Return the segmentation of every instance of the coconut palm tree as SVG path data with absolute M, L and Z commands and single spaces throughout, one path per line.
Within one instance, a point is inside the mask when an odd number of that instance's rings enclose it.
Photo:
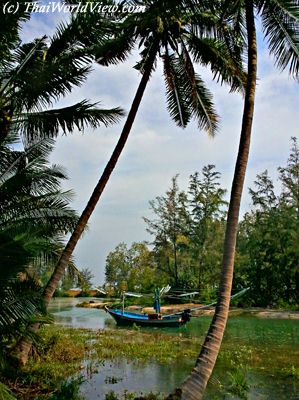
M 50 139 L 44 139 L 26 150 L 13 150 L 19 141 L 18 135 L 10 134 L 0 146 L 0 308 L 0 367 L 2 357 L 6 352 L 7 345 L 18 339 L 25 333 L 31 333 L 24 329 L 34 320 L 40 322 L 44 320 L 46 313 L 42 295 L 42 288 L 36 279 L 28 273 L 27 268 L 35 259 L 47 257 L 51 258 L 63 236 L 74 228 L 78 215 L 68 206 L 72 193 L 60 191 L 60 181 L 67 178 L 64 171 L 59 165 L 48 165 L 48 156 L 54 145 L 54 141 Z
M 49 302 L 63 274 L 69 259 L 103 191 L 127 141 L 146 87 L 159 59 L 163 61 L 168 110 L 173 120 L 184 129 L 192 118 L 196 120 L 200 129 L 205 129 L 212 137 L 216 132 L 218 119 L 213 106 L 211 94 L 201 78 L 195 71 L 192 60 L 210 68 L 217 80 L 228 83 L 233 90 L 242 89 L 245 76 L 242 70 L 242 63 L 238 52 L 232 48 L 233 39 L 228 27 L 221 26 L 216 30 L 217 22 L 212 14 L 204 13 L 202 8 L 197 5 L 198 1 L 160 0 L 146 0 L 141 3 L 147 7 L 145 12 L 132 14 L 123 18 L 121 22 L 116 24 L 114 36 L 103 45 L 94 44 L 93 51 L 98 62 L 106 66 L 126 60 L 136 44 L 141 48 L 140 54 L 141 58 L 135 67 L 141 73 L 141 78 L 129 112 L 118 142 L 79 220 L 77 225 L 64 250 L 52 276 L 45 289 L 45 302 Z M 131 1 L 130 4 L 138 5 L 140 1 Z M 226 40 L 219 40 L 225 32 Z
M 236 31 L 243 33 L 247 40 L 247 81 L 244 104 L 242 124 L 238 154 L 231 191 L 224 246 L 221 277 L 218 300 L 214 316 L 192 373 L 183 384 L 179 393 L 182 399 L 197 400 L 202 399 L 208 381 L 214 367 L 221 344 L 228 316 L 232 284 L 235 251 L 240 205 L 248 158 L 254 109 L 257 72 L 257 46 L 255 20 L 255 13 L 260 16 L 263 27 L 264 36 L 268 44 L 270 52 L 275 58 L 277 66 L 281 69 L 289 68 L 289 72 L 298 80 L 299 66 L 299 6 L 298 1 L 286 1 L 266 0 L 262 1 L 246 0 L 245 2 L 233 1 L 218 2 L 219 7 L 222 11 L 222 19 L 230 21 L 234 24 Z M 241 27 L 245 26 L 245 32 Z M 240 34 L 241 41 L 243 34 Z

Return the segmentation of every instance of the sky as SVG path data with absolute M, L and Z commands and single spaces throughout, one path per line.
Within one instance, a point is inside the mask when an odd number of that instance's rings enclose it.
M 214 138 L 210 138 L 193 123 L 184 130 L 176 126 L 169 116 L 166 108 L 165 89 L 161 65 L 159 64 L 147 87 L 136 119 L 126 146 L 98 204 L 89 222 L 88 229 L 80 240 L 74 253 L 75 262 L 79 269 L 86 268 L 93 270 L 95 285 L 104 283 L 105 261 L 107 256 L 121 241 L 130 244 L 137 241 L 151 240 L 142 217 L 150 217 L 149 201 L 166 192 L 174 175 L 179 174 L 178 182 L 181 189 L 187 189 L 189 175 L 201 170 L 206 164 L 214 164 L 221 175 L 221 185 L 228 190 L 229 194 L 238 147 L 243 105 L 241 94 L 230 93 L 227 86 L 221 86 L 212 81 L 210 74 L 199 65 L 195 69 L 204 79 L 213 94 L 216 109 L 221 119 L 219 131 Z M 267 169 L 279 191 L 277 167 L 285 165 L 289 154 L 291 136 L 299 137 L 299 98 L 298 83 L 285 72 L 281 73 L 276 68 L 263 43 L 259 32 L 258 80 L 250 155 L 241 208 L 242 215 L 251 207 L 247 188 L 252 187 L 256 175 Z M 77 132 L 67 136 L 59 136 L 50 162 L 62 165 L 66 168 L 69 178 L 63 185 L 63 189 L 71 189 L 76 193 L 71 206 L 81 214 L 109 158 L 118 139 L 124 122 L 124 117 L 121 122 L 108 128 L 102 127 L 94 131 L 88 130 L 84 134 Z M 132 68 L 138 59 L 138 52 L 134 52 L 127 62 L 107 68 L 96 65 L 85 84 L 60 101 L 59 106 L 70 105 L 86 98 L 93 102 L 100 101 L 102 109 L 119 106 L 128 111 L 140 79 L 140 74 Z M 58 22 L 67 16 L 57 13 L 33 14 L 31 20 L 23 26 L 22 37 L 25 42 L 44 35 L 52 35 Z

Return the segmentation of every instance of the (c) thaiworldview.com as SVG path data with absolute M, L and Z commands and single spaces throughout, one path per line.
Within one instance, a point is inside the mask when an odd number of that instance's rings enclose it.
M 79 2 L 76 4 L 68 4 L 63 2 L 57 1 L 50 1 L 45 4 L 41 4 L 37 2 L 29 2 L 7 1 L 3 6 L 3 14 L 16 14 L 20 9 L 20 7 L 24 8 L 25 12 L 45 14 L 52 13 L 92 13 L 105 14 L 128 13 L 140 13 L 145 11 L 146 6 L 142 5 L 138 5 L 126 4 L 126 3 L 110 5 L 104 4 L 100 2 L 89 2 L 85 3 Z

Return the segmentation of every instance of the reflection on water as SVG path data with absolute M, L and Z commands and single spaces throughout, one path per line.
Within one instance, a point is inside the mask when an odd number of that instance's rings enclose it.
M 284 365 L 295 366 L 295 371 L 299 371 L 299 321 L 292 320 L 261 319 L 241 316 L 230 318 L 225 334 L 224 341 L 224 348 L 237 349 L 249 347 L 256 357 L 264 353 L 271 358 L 266 366 L 265 359 L 253 370 L 246 372 L 246 378 L 250 385 L 248 400 L 299 400 L 299 387 L 298 376 L 287 376 L 279 373 L 280 364 L 278 360 Z M 103 400 L 106 394 L 112 390 L 122 395 L 125 389 L 139 393 L 154 392 L 161 392 L 168 393 L 181 384 L 193 367 L 194 360 L 182 359 L 167 365 L 161 365 L 153 361 L 149 364 L 145 364 L 123 360 L 99 363 L 98 372 L 89 377 L 82 386 L 82 392 L 87 400 L 99 399 Z M 53 300 L 50 309 L 54 316 L 56 323 L 70 326 L 97 329 L 103 329 L 107 327 L 116 327 L 113 319 L 102 310 L 76 307 L 79 302 L 92 300 L 91 298 L 83 299 L 62 298 Z M 163 332 L 193 337 L 204 337 L 210 323 L 210 317 L 193 318 L 185 327 L 177 329 L 163 329 Z M 231 366 L 225 363 L 229 362 L 222 358 L 217 364 L 214 375 L 214 381 L 227 382 L 227 372 Z M 213 379 L 209 387 L 205 399 L 220 399 L 217 385 L 213 385 Z M 238 399 L 238 397 L 224 397 L 232 399 Z M 237 358 L 235 364 L 239 367 Z
M 95 374 L 81 386 L 81 392 L 84 396 L 84 398 L 89 400 L 96 399 L 104 399 L 106 394 L 113 390 L 113 391 L 122 395 L 126 389 L 137 394 L 152 392 L 157 393 L 169 393 L 171 389 L 176 387 L 183 382 L 187 371 L 193 366 L 189 363 L 187 369 L 182 367 L 181 363 L 177 362 L 171 365 L 171 369 L 168 365 L 160 365 L 156 363 L 146 364 L 135 363 L 124 360 L 120 360 L 114 363 L 104 362 L 99 368 L 99 373 Z
M 83 308 L 77 307 L 77 303 L 81 303 L 84 301 L 92 301 L 94 300 L 99 301 L 99 299 L 85 298 L 54 298 L 50 304 L 49 310 L 53 315 L 56 323 L 77 328 L 100 329 L 104 329 L 110 321 L 109 315 L 103 310 L 88 308 Z

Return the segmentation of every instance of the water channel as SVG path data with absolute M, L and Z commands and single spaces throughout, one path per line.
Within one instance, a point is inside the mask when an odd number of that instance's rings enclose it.
M 244 376 L 248 387 L 245 398 L 252 400 L 299 400 L 299 320 L 285 319 L 265 319 L 249 316 L 230 317 L 226 331 L 223 346 L 224 350 L 218 361 L 208 388 L 205 399 L 209 400 L 224 399 L 238 399 L 243 398 L 228 392 L 222 388 L 232 386 L 240 381 L 239 372 Z M 100 362 L 97 373 L 93 373 L 82 385 L 82 393 L 86 400 L 104 399 L 106 394 L 112 391 L 122 395 L 126 389 L 130 392 L 143 393 L 154 392 L 168 393 L 180 385 L 192 368 L 195 360 L 191 360 L 187 358 L 169 364 L 130 362 L 124 359 L 120 359 L 116 362 Z M 75 305 L 84 299 L 73 299 L 63 298 L 53 300 L 50 310 L 54 315 L 56 323 L 77 328 L 103 329 L 116 327 L 113 319 L 102 310 L 87 308 L 79 308 Z M 204 337 L 210 322 L 210 317 L 204 316 L 192 319 L 185 327 L 177 329 L 162 329 L 164 333 L 190 337 Z M 251 360 L 247 365 L 241 364 L 245 353 L 246 359 Z

